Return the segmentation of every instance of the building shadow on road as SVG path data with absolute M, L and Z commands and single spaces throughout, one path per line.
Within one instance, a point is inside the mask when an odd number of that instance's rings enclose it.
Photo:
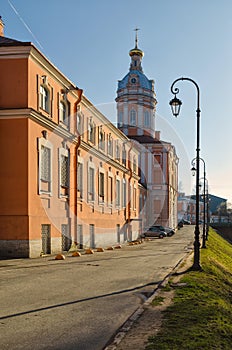
M 160 281 L 152 282 L 142 285 L 131 288 L 121 290 L 110 293 L 92 297 L 81 299 L 76 300 L 62 303 L 48 306 L 34 309 L 20 312 L 7 315 L 3 316 L 0 317 L 0 320 L 3 320 L 21 316 L 43 311 L 55 309 L 67 306 L 85 302 L 93 300 L 100 299 L 113 296 L 131 292 L 139 291 L 144 288 L 151 286 L 157 287 L 153 289 L 155 290 L 162 283 L 161 279 Z M 142 293 L 145 294 L 146 292 Z

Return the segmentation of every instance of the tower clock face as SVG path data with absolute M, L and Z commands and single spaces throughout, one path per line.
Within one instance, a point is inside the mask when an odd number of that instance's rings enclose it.
M 136 83 L 136 78 L 131 78 L 131 83 L 134 84 Z

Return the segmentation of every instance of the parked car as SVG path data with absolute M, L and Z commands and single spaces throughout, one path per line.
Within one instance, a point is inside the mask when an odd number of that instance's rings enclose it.
M 166 233 L 168 237 L 172 236 L 175 232 L 175 230 L 169 227 L 165 227 L 161 225 L 152 225 L 152 227 L 156 227 L 158 228 L 162 231 L 166 232 Z
M 154 237 L 163 238 L 167 236 L 167 233 L 163 230 L 162 230 L 157 226 L 152 226 L 146 230 L 142 235 L 142 238 L 150 237 L 152 238 Z
M 178 229 L 182 228 L 184 225 L 182 220 L 178 222 Z
M 183 219 L 184 220 L 182 220 L 184 225 L 191 225 L 191 221 Z

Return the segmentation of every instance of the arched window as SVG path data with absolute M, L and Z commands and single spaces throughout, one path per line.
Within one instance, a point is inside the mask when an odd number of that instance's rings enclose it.
M 127 160 L 127 155 L 125 147 L 123 147 L 122 154 L 122 162 L 124 166 L 126 166 Z
M 66 118 L 66 114 L 67 110 L 66 109 L 66 105 L 62 102 L 61 101 L 59 105 L 60 113 L 60 121 L 64 122 L 65 123 Z
M 149 111 L 145 111 L 144 116 L 144 125 L 145 127 L 149 127 L 150 125 L 150 115 Z
M 102 127 L 100 127 L 99 130 L 99 149 L 100 149 L 104 151 L 105 149 L 105 134 L 103 130 L 102 131 Z
M 93 121 L 92 122 L 92 118 L 91 117 L 88 125 L 88 140 L 94 144 L 95 144 L 95 125 Z
M 82 134 L 83 130 L 82 131 L 83 127 L 83 115 L 80 111 L 78 114 L 77 112 L 77 130 L 79 134 Z
M 135 126 L 136 124 L 136 111 L 132 109 L 130 112 L 130 124 L 131 126 Z
M 133 159 L 133 172 L 136 173 L 137 173 L 137 163 L 136 156 L 134 156 Z
M 119 127 L 122 126 L 123 122 L 123 112 L 120 111 L 118 114 L 118 125 Z
M 59 122 L 63 124 L 62 126 L 66 127 L 67 129 L 69 126 L 69 119 L 70 103 L 66 100 L 61 100 L 59 103 Z
M 111 135 L 112 134 L 109 134 L 108 139 L 108 154 L 111 156 L 113 156 L 113 139 Z
M 40 108 L 41 108 L 46 111 L 49 112 L 49 92 L 47 88 L 45 86 L 41 85 L 40 88 Z
M 116 160 L 119 161 L 120 161 L 120 147 L 117 141 L 116 145 L 115 154 L 116 152 L 115 157 L 116 155 Z

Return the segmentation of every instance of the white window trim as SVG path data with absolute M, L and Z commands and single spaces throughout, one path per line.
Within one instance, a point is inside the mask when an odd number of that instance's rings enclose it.
M 137 113 L 136 112 L 133 108 L 131 111 L 130 109 L 130 126 L 136 126 Z
M 106 198 L 106 187 L 105 182 L 106 176 L 105 172 L 106 173 L 104 168 L 103 167 L 99 167 L 98 182 L 98 200 L 99 204 L 103 204 L 105 202 Z M 101 195 L 100 197 L 100 174 L 103 174 L 104 175 L 103 190 L 103 200 Z
M 44 138 L 38 138 L 38 154 L 39 158 L 38 167 L 38 193 L 41 194 L 47 194 L 51 196 L 52 196 L 52 190 L 53 170 L 53 166 L 52 168 L 53 162 L 53 144 Z M 41 152 L 42 146 L 46 147 L 50 149 L 50 173 L 49 190 L 47 191 L 42 190 L 41 170 Z
M 116 161 L 119 161 L 120 163 L 121 159 L 121 148 L 119 144 L 119 140 L 116 141 L 115 150 L 115 157 Z
M 105 152 L 105 133 L 103 129 L 101 128 L 103 127 L 99 127 L 98 132 L 98 148 L 101 150 Z M 103 138 L 102 142 L 101 140 L 100 142 L 100 134 L 102 134 Z
M 115 206 L 117 209 L 121 208 L 121 180 L 119 176 L 116 176 L 115 183 L 115 192 L 116 196 L 115 201 Z M 118 189 L 117 184 L 119 184 L 119 192 Z
M 76 184 L 77 188 L 77 192 L 81 193 L 80 194 L 79 198 L 83 199 L 85 191 L 84 188 L 84 162 L 83 157 L 82 159 L 79 155 L 78 157 L 77 164 L 77 173 L 78 171 L 79 164 L 82 164 L 82 186 L 81 190 L 78 190 L 78 183 Z M 77 175 L 77 182 L 78 180 L 78 173 Z
M 114 139 L 113 139 L 111 134 L 108 135 L 107 146 L 107 154 L 112 157 L 114 156 Z
M 64 148 L 59 148 L 59 170 L 58 168 L 59 174 L 59 198 L 67 198 L 69 197 L 70 181 L 70 177 L 68 180 L 68 194 L 63 195 L 61 189 L 61 160 L 62 156 L 64 156 L 68 158 L 68 178 L 70 175 L 70 163 L 69 150 Z
M 120 128 L 123 124 L 123 113 L 124 112 L 120 111 L 118 113 L 118 125 Z
M 42 76 L 37 75 L 37 106 L 38 110 L 42 112 L 47 114 L 48 116 L 52 118 L 53 106 L 53 89 L 51 85 L 50 85 L 48 81 L 48 77 L 44 75 Z M 41 105 L 41 88 L 43 88 L 47 90 L 48 96 L 47 108 L 43 108 L 45 107 Z
M 90 142 L 95 145 L 96 141 L 96 124 L 94 122 L 92 117 L 88 119 L 88 142 Z
M 113 199 L 114 195 L 113 197 L 114 187 L 113 174 L 110 170 L 108 173 L 107 183 L 107 187 L 108 189 L 107 194 L 108 206 L 112 208 L 113 204 Z M 112 193 L 110 193 L 110 183 L 109 178 L 111 178 L 112 184 Z M 111 199 L 112 197 L 112 201 Z
M 122 208 L 126 208 L 127 202 L 126 204 L 127 198 L 127 183 L 125 178 L 123 178 L 122 181 Z
M 127 160 L 128 162 L 127 156 L 128 158 L 128 153 L 125 147 L 125 145 L 122 150 L 122 163 L 126 168 L 127 164 Z M 125 154 L 125 158 L 124 156 Z
M 70 120 L 69 115 L 70 105 L 68 101 L 63 99 L 62 98 L 59 102 L 58 111 L 59 109 L 59 123 L 64 127 L 67 129 L 69 129 L 70 125 Z M 62 111 L 61 106 L 62 104 L 65 108 L 65 117 L 63 120 L 63 116 L 61 119 L 61 113 Z
M 83 112 L 79 111 L 78 111 L 76 115 L 76 128 L 79 135 L 82 135 L 83 134 L 84 124 L 84 116 Z M 79 123 L 78 124 L 78 119 L 81 122 Z
M 144 127 L 150 127 L 151 125 L 151 118 L 150 113 L 149 111 L 145 111 L 144 114 Z
M 88 161 L 87 168 L 87 201 L 90 203 L 94 203 L 95 201 L 95 196 L 96 198 L 95 193 L 96 195 L 95 190 L 95 177 L 96 171 L 94 163 L 92 161 Z M 90 178 L 90 169 L 93 169 L 94 170 L 93 183 L 93 198 L 91 199 L 90 200 L 89 195 L 90 191 L 89 193 L 90 182 L 89 184 Z

